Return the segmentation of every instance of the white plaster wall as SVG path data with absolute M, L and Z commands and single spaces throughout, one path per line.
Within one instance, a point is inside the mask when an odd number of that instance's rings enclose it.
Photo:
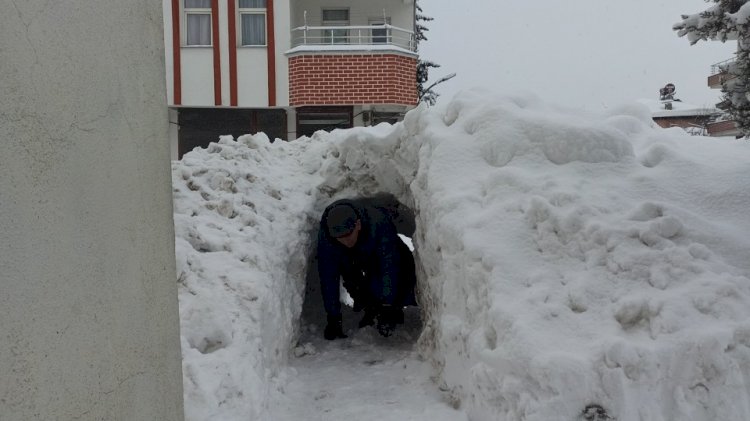
M 287 140 L 293 140 L 297 139 L 296 122 L 296 109 L 292 107 L 286 108 L 287 116 Z
M 182 106 L 215 106 L 213 87 L 214 80 L 213 53 L 211 47 L 182 47 L 181 52 L 181 83 Z M 238 47 L 237 52 L 238 80 L 238 107 L 268 107 L 268 64 L 266 47 Z M 289 102 L 288 58 L 284 54 L 290 47 L 290 13 L 289 2 L 276 0 L 274 6 L 276 45 L 276 106 L 287 106 Z M 222 94 L 222 105 L 229 105 L 230 99 L 227 2 L 219 2 L 219 33 Z M 164 19 L 164 39 L 166 63 L 166 80 L 168 104 L 174 105 L 174 67 L 172 51 L 172 33 L 171 0 L 162 0 Z M 239 32 L 240 24 L 236 20 L 236 27 Z
M 167 103 L 170 105 L 174 105 L 174 69 L 173 50 L 172 46 L 173 40 L 173 30 L 172 19 L 171 0 L 162 0 L 163 10 L 164 39 L 165 57 L 165 77 L 166 81 Z
M 238 105 L 241 107 L 268 107 L 268 70 L 267 49 L 264 47 L 241 47 L 237 49 L 238 95 Z
M 28 0 L 9 3 L 0 16 L 0 265 L 0 420 L 21 420 L 149 420 L 170 421 L 182 419 L 182 384 L 174 254 L 167 110 L 165 102 L 162 6 L 157 2 L 142 0 L 125 2 L 77 0 L 59 2 Z
M 182 105 L 187 106 L 215 106 L 214 91 L 214 80 L 213 51 L 212 47 L 183 47 L 181 50 L 181 85 Z
M 350 9 L 350 25 L 354 26 L 363 25 L 369 25 L 369 19 L 382 17 L 384 8 L 387 17 L 391 17 L 391 25 L 413 31 L 414 19 L 414 4 L 412 0 L 387 0 L 369 1 L 359 0 L 355 1 L 349 0 L 292 0 L 292 27 L 304 26 L 304 12 L 307 11 L 307 23 L 311 26 L 321 25 L 322 8 L 334 8 L 338 7 Z
M 274 15 L 276 51 L 276 90 L 277 106 L 289 106 L 289 62 L 288 58 L 285 54 L 291 47 L 291 38 L 290 25 L 291 19 L 289 1 L 274 1 Z
M 228 29 L 229 25 L 228 6 L 228 1 L 218 1 L 219 25 L 219 35 L 220 57 L 221 79 L 221 105 L 230 106 L 230 82 L 229 59 L 229 33 Z M 238 23 L 236 13 L 234 17 L 236 26 Z

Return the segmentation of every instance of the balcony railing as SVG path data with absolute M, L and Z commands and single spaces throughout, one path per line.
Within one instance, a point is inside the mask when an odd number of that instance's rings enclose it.
M 725 72 L 727 67 L 731 65 L 735 60 L 735 58 L 731 58 L 720 62 L 712 64 L 711 67 L 711 73 L 709 74 L 713 75 Z
M 718 89 L 722 87 L 723 83 L 736 77 L 735 75 L 728 73 L 727 69 L 734 64 L 735 60 L 734 58 L 731 58 L 711 65 L 711 73 L 707 80 L 707 86 L 713 89 Z
M 356 26 L 303 26 L 292 29 L 292 47 L 307 46 L 331 46 L 336 47 L 351 46 L 369 48 L 379 46 L 394 46 L 414 53 L 416 45 L 414 32 L 387 24 L 384 25 Z

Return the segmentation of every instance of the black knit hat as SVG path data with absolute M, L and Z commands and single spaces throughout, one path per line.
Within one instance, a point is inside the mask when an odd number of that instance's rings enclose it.
M 328 232 L 332 237 L 337 238 L 345 236 L 349 234 L 354 230 L 358 216 L 353 207 L 348 204 L 336 204 L 328 211 L 326 219 L 326 225 L 328 229 Z

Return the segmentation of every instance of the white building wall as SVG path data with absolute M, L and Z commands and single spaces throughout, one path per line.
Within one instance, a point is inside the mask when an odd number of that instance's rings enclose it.
M 219 7 L 219 34 L 220 56 L 221 82 L 221 105 L 230 105 L 230 96 L 229 45 L 229 41 L 228 22 L 229 18 L 228 13 L 228 1 L 218 1 Z
M 412 0 L 353 1 L 349 0 L 274 0 L 276 87 L 276 106 L 288 106 L 289 92 L 288 58 L 284 54 L 291 46 L 291 28 L 304 25 L 303 13 L 307 11 L 308 25 L 321 25 L 321 9 L 333 7 L 349 7 L 351 25 L 370 25 L 370 20 L 382 17 L 384 10 L 392 25 L 413 31 L 414 19 L 414 4 Z M 211 47 L 181 47 L 181 84 L 182 106 L 215 106 L 213 52 Z M 237 47 L 237 85 L 238 107 L 265 107 L 269 106 L 268 89 L 268 66 L 267 47 L 243 47 Z M 218 6 L 222 105 L 230 105 L 230 91 L 228 29 L 228 1 L 221 0 Z M 162 0 L 165 18 L 164 23 L 167 91 L 170 105 L 174 105 L 174 70 L 172 50 L 172 33 L 171 0 Z M 240 22 L 235 22 L 239 38 Z M 181 11 L 180 20 L 184 19 Z
M 171 0 L 163 0 L 162 4 L 164 32 L 165 68 L 166 89 L 167 101 L 168 105 L 174 105 L 174 65 L 172 45 L 173 39 L 173 31 L 171 9 Z
M 277 106 L 289 106 L 289 71 L 288 58 L 284 53 L 291 48 L 291 33 L 290 31 L 291 13 L 289 0 L 275 0 L 274 4 L 276 47 L 276 90 Z
M 267 49 L 264 47 L 239 47 L 237 50 L 237 60 L 238 106 L 245 107 L 268 107 L 268 70 Z
M 189 106 L 211 106 L 215 105 L 214 94 L 214 82 L 213 49 L 210 47 L 187 47 L 181 49 L 181 85 L 182 105 Z
M 304 12 L 307 11 L 307 24 L 311 26 L 321 26 L 322 8 L 350 8 L 350 26 L 369 25 L 371 18 L 382 18 L 384 10 L 387 17 L 391 18 L 391 25 L 413 31 L 414 19 L 414 4 L 412 0 L 389 0 L 367 1 L 337 0 L 292 0 L 292 27 L 304 26 Z
M 0 277 L 0 419 L 12 421 L 73 420 L 85 421 L 182 420 L 182 383 L 174 251 L 167 113 L 165 102 L 162 8 L 158 2 L 98 2 L 87 0 L 47 1 L 21 0 L 0 16 L 0 191 Z

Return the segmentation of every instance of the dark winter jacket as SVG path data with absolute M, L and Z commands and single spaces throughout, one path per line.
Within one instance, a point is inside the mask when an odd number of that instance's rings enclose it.
M 324 211 L 320 224 L 317 255 L 318 267 L 325 310 L 330 315 L 337 315 L 341 313 L 339 294 L 339 279 L 343 276 L 345 287 L 355 300 L 373 300 L 382 304 L 393 304 L 395 290 L 399 283 L 399 260 L 403 249 L 410 253 L 397 234 L 396 228 L 386 212 L 370 205 L 364 200 L 355 200 L 343 199 L 332 204 Z M 356 245 L 350 249 L 341 244 L 329 235 L 326 223 L 327 213 L 335 204 L 346 203 L 352 206 L 357 214 L 361 223 L 361 228 Z

